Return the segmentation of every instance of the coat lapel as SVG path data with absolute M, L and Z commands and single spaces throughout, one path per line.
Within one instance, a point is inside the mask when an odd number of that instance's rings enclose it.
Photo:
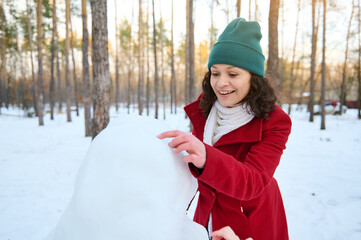
M 255 118 L 245 125 L 221 137 L 214 145 L 214 147 L 230 144 L 241 143 L 248 143 L 261 141 L 262 137 L 262 131 L 263 119 Z M 201 110 L 199 107 L 199 100 L 198 100 L 186 106 L 184 109 L 190 120 L 194 128 L 193 132 L 196 137 L 202 141 L 203 141 L 203 133 L 205 125 L 207 119 L 203 115 Z

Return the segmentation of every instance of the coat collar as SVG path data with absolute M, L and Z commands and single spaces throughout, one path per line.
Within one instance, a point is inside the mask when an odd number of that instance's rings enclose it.
M 262 137 L 262 133 L 263 119 L 255 118 L 245 125 L 221 137 L 214 145 L 216 147 L 222 145 L 232 144 L 237 143 L 246 143 L 257 142 L 261 141 Z M 184 107 L 184 109 L 191 122 L 193 126 L 194 135 L 198 138 L 203 141 L 203 135 L 205 124 L 207 119 L 203 115 L 201 108 L 199 107 L 200 99 L 198 100 Z

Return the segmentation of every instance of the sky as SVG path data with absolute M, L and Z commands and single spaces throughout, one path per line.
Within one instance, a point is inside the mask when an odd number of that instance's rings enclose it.
M 330 61 L 339 61 L 343 60 L 346 43 L 347 26 L 351 12 L 351 6 L 352 0 L 335 0 L 337 8 L 328 8 L 326 33 L 327 37 L 326 46 L 327 56 Z M 295 35 L 297 18 L 297 8 L 298 0 L 288 0 L 284 2 L 284 11 L 279 11 L 279 53 L 280 57 L 283 55 L 291 59 Z M 132 9 L 134 9 L 133 24 L 133 29 L 137 32 L 138 20 L 138 1 L 116 0 L 108 0 L 108 25 L 109 39 L 113 44 L 115 40 L 115 15 L 114 1 L 117 1 L 118 23 L 124 18 L 129 20 L 132 19 Z M 297 44 L 297 53 L 300 57 L 303 51 L 303 55 L 310 54 L 310 48 L 311 21 L 312 17 L 311 12 L 311 0 L 301 2 L 301 10 L 299 20 L 299 28 Z M 195 44 L 208 39 L 208 30 L 211 24 L 210 13 L 210 0 L 194 0 L 194 20 Z M 178 46 L 186 31 L 186 1 L 174 0 L 174 31 L 175 45 Z M 257 0 L 258 10 L 258 19 L 263 36 L 261 43 L 264 55 L 268 57 L 268 30 L 269 0 Z M 224 12 L 227 1 L 230 7 L 230 21 L 236 17 L 236 0 L 221 0 L 219 6 L 215 6 L 214 13 L 214 24 L 220 34 L 227 25 L 227 18 Z M 171 12 L 172 0 L 155 0 L 156 21 L 159 21 L 160 15 L 160 11 L 167 27 L 169 36 L 170 39 L 171 19 Z M 254 20 L 255 1 L 253 0 L 251 4 L 251 9 L 252 15 L 249 19 L 249 0 L 243 0 L 241 8 L 241 17 L 245 18 L 246 20 Z M 147 7 L 147 1 L 143 0 L 143 12 L 148 8 L 151 14 L 152 10 L 151 1 L 149 0 L 149 7 Z M 351 49 L 357 47 L 357 43 L 354 41 L 350 43 Z M 319 36 L 319 44 L 321 45 L 322 30 L 320 27 Z M 354 21 L 353 30 L 357 27 Z M 321 46 L 320 48 L 319 56 L 321 56 Z M 282 16 L 285 20 L 282 24 Z M 282 50 L 282 42 L 284 42 L 284 46 Z M 354 56 L 350 54 L 351 60 Z M 319 22 L 322 24 L 322 17 Z
M 329 8 L 327 16 L 327 27 L 326 31 L 327 39 L 326 46 L 327 56 L 330 61 L 339 61 L 344 58 L 344 52 L 346 45 L 346 38 L 348 21 L 351 14 L 351 4 L 353 0 L 333 0 L 337 8 Z M 284 0 L 284 11 L 281 10 L 279 14 L 279 54 L 291 58 L 293 43 L 294 45 L 295 29 L 297 18 L 297 4 L 298 0 Z M 107 0 L 108 16 L 108 34 L 109 40 L 115 47 L 115 1 L 117 2 L 117 20 L 119 24 L 123 18 L 133 22 L 133 29 L 137 32 L 138 24 L 138 1 L 120 0 Z M 210 26 L 210 0 L 194 0 L 195 44 L 208 39 L 208 30 Z M 297 44 L 297 52 L 299 56 L 303 50 L 306 55 L 310 53 L 311 15 L 311 0 L 303 0 L 301 6 L 300 21 Z M 186 32 L 186 1 L 174 0 L 174 35 L 176 48 Z M 268 46 L 268 28 L 269 0 L 257 0 L 258 10 L 258 20 L 260 24 L 263 36 L 261 43 L 264 54 L 267 59 L 268 54 L 267 50 Z M 230 21 L 236 17 L 236 0 L 220 0 L 221 4 L 215 7 L 214 14 L 214 26 L 219 29 L 218 34 L 227 26 L 227 19 L 223 9 L 227 1 L 230 7 Z M 163 15 L 166 27 L 169 31 L 168 35 L 170 39 L 171 19 L 171 10 L 172 0 L 155 0 L 156 21 L 159 21 L 160 13 Z M 241 16 L 249 21 L 249 1 L 243 0 L 241 8 Z M 74 28 L 78 33 L 79 37 L 82 33 L 82 23 L 80 17 L 72 17 Z M 151 1 L 142 0 L 144 13 L 148 10 L 152 13 Z M 25 9 L 25 0 L 13 0 L 18 3 L 19 9 Z M 357 38 L 354 38 L 349 45 L 352 50 L 357 48 Z M 255 0 L 253 0 L 251 5 L 252 13 L 251 20 L 254 20 Z M 58 9 L 64 9 L 64 0 L 58 0 Z M 80 7 L 82 1 L 78 0 L 71 0 L 72 4 Z M 64 21 L 64 14 L 58 11 L 58 16 L 63 23 Z M 64 27 L 60 25 L 58 28 L 61 35 L 64 35 Z M 321 44 L 322 29 L 319 30 L 319 44 Z M 88 29 L 91 30 L 91 20 L 89 16 L 88 21 Z M 352 30 L 355 31 L 357 27 L 354 20 Z M 356 54 L 350 54 L 350 58 L 356 58 Z M 89 3 L 88 14 L 90 15 L 91 12 Z M 151 25 L 153 21 L 149 18 Z M 282 24 L 282 18 L 284 18 L 284 22 Z M 356 4 L 358 0 L 354 0 Z

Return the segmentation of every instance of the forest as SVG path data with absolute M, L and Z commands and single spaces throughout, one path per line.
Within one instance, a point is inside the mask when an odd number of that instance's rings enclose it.
M 360 40 L 360 0 L 268 0 L 187 0 L 183 1 L 157 0 L 122 1 L 117 0 L 0 0 L 0 115 L 2 108 L 16 107 L 24 110 L 24 115 L 38 118 L 39 125 L 44 125 L 44 117 L 55 118 L 57 113 L 66 113 L 68 122 L 72 121 L 70 111 L 84 111 L 86 136 L 95 136 L 109 124 L 109 107 L 132 109 L 138 111 L 139 115 L 150 115 L 150 109 L 154 109 L 154 118 L 166 118 L 165 107 L 176 113 L 177 108 L 195 100 L 201 91 L 201 83 L 207 68 L 208 55 L 218 36 L 227 23 L 237 17 L 260 22 L 263 33 L 263 50 L 266 57 L 266 73 L 279 95 L 279 104 L 287 104 L 290 116 L 293 104 L 307 107 L 311 123 L 315 114 L 321 114 L 321 129 L 325 129 L 326 105 L 333 103 L 339 104 L 337 114 L 343 114 L 343 108 L 358 108 L 358 114 L 355 118 L 361 119 Z M 315 105 L 319 106 L 319 112 L 315 110 Z

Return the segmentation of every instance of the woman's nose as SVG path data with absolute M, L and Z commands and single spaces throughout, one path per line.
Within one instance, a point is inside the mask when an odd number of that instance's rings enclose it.
M 220 76 L 218 83 L 217 83 L 219 87 L 225 86 L 229 85 L 229 82 L 226 76 L 222 75 L 224 76 Z

